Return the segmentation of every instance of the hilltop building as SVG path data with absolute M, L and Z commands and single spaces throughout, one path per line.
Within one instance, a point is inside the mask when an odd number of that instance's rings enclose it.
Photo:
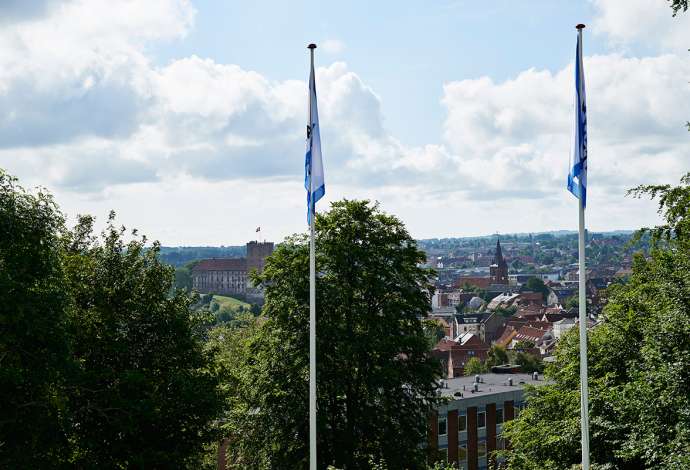
M 259 271 L 263 270 L 266 258 L 273 252 L 274 246 L 273 242 L 264 242 L 252 241 L 246 244 L 247 258 L 214 258 L 202 260 L 196 264 L 192 270 L 192 287 L 201 293 L 208 293 L 226 295 L 260 295 L 259 291 L 253 288 L 249 279 L 249 272 L 253 269 Z

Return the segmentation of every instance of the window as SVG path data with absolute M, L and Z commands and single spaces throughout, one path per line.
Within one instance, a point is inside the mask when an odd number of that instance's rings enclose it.
M 458 463 L 461 464 L 467 461 L 467 448 L 466 444 L 462 444 L 458 446 Z
M 487 427 L 486 426 L 486 413 L 484 412 L 479 412 L 477 416 L 477 426 L 479 429 Z
M 447 433 L 447 421 L 445 417 L 443 418 L 439 418 L 438 423 L 438 435 L 441 436 L 445 436 Z
M 463 432 L 467 430 L 467 419 L 466 415 L 459 415 L 458 418 L 458 430 L 459 432 Z
M 497 437 L 496 444 L 496 449 L 499 450 L 505 450 L 505 439 L 501 437 Z
M 485 459 L 487 454 L 487 450 L 486 441 L 482 440 L 478 442 L 477 448 L 477 452 L 478 458 L 480 461 L 480 466 L 483 458 L 484 459 Z
M 503 409 L 501 408 L 497 408 L 496 411 L 496 425 L 501 424 L 504 422 L 504 418 Z

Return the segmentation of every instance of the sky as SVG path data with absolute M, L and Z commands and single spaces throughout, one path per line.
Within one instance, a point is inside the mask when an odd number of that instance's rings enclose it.
M 514 1 L 474 2 L 465 0 L 352 2 L 176 0 L 4 0 L 0 8 L 0 168 L 18 177 L 26 188 L 47 187 L 69 219 L 88 212 L 103 222 L 112 208 L 119 222 L 167 245 L 237 245 L 256 238 L 255 228 L 261 226 L 260 238 L 277 241 L 289 234 L 306 231 L 306 198 L 303 182 L 309 55 L 305 45 L 315 41 L 320 124 L 327 193 L 316 209 L 327 210 L 331 200 L 363 198 L 379 201 L 382 209 L 403 219 L 414 238 L 424 238 L 577 229 L 577 201 L 565 189 L 573 116 L 573 65 L 577 23 L 583 23 L 587 94 L 589 159 L 587 225 L 591 231 L 630 229 L 658 223 L 655 202 L 625 198 L 626 190 L 639 184 L 676 183 L 690 168 L 690 134 L 683 124 L 690 119 L 690 12 L 674 18 L 666 0 Z

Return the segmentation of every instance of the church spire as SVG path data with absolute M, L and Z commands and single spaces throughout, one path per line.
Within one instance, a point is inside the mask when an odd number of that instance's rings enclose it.
M 503 259 L 502 251 L 500 243 L 500 238 L 497 239 L 495 254 L 494 257 L 494 263 L 496 264 L 500 264 Z

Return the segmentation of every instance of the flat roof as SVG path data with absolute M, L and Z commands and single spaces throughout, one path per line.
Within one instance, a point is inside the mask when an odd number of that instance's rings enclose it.
M 447 386 L 441 389 L 441 395 L 459 399 L 485 396 L 494 394 L 514 391 L 523 389 L 525 385 L 542 386 L 551 382 L 546 380 L 543 374 L 538 374 L 538 380 L 533 380 L 532 374 L 522 373 L 507 373 L 503 374 L 489 373 L 484 374 L 479 374 L 480 378 L 479 387 L 477 392 L 472 392 L 475 379 L 474 375 L 470 376 L 458 377 L 450 379 L 443 379 Z M 508 378 L 512 378 L 513 385 L 508 385 Z M 457 392 L 462 393 L 462 396 L 454 394 Z

